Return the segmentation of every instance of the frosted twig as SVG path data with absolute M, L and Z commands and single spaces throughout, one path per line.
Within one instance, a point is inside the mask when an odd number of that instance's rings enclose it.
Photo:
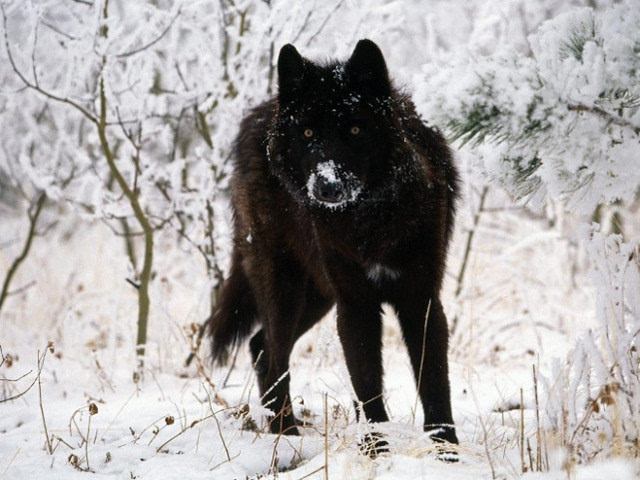
M 179 8 L 176 14 L 172 19 L 164 30 L 160 34 L 160 35 L 150 42 L 138 48 L 122 54 L 115 56 L 118 58 L 123 58 L 127 57 L 132 56 L 148 49 L 160 41 L 169 31 L 181 13 L 181 8 Z
M 18 68 L 13 57 L 8 36 L 7 21 L 6 13 L 3 5 L 0 5 L 0 10 L 3 16 L 4 40 L 8 58 L 12 69 L 14 72 L 27 87 L 37 91 L 39 93 L 52 100 L 70 105 L 71 106 L 79 111 L 89 120 L 96 125 L 98 124 L 98 119 L 86 109 L 69 98 L 61 97 L 41 88 L 37 83 L 37 78 L 34 80 L 36 83 L 32 82 L 24 76 L 24 75 Z
M 484 438 L 484 442 L 485 454 L 488 460 L 491 471 L 492 479 L 495 480 L 497 479 L 494 465 L 490 453 L 488 442 L 488 432 L 484 421 L 481 415 L 478 415 L 478 420 L 480 424 L 483 434 Z M 475 391 L 471 385 L 470 390 L 477 408 L 478 405 L 478 400 L 476 396 Z
M 485 202 L 489 189 L 486 185 L 482 190 L 480 197 L 478 208 L 474 215 L 472 225 L 467 234 L 464 256 L 460 268 L 457 279 L 457 284 L 455 292 L 455 299 L 459 298 L 463 288 L 465 276 L 472 247 L 474 236 L 480 222 L 481 215 L 484 211 Z M 459 320 L 459 316 L 456 314 L 452 321 L 451 330 L 452 334 L 456 332 Z
M 325 463 L 324 468 L 325 476 L 325 480 L 329 480 L 328 459 L 328 438 L 329 434 L 328 419 L 328 395 L 325 391 L 324 396 L 324 421 L 325 425 L 324 446 L 324 457 Z
M 223 435 L 220 423 L 213 409 L 213 403 L 210 392 L 205 388 L 206 393 L 207 391 L 207 396 L 210 410 L 216 423 L 220 439 L 222 444 L 228 461 L 231 462 L 231 457 L 225 440 Z M 216 396 L 217 399 L 217 393 Z

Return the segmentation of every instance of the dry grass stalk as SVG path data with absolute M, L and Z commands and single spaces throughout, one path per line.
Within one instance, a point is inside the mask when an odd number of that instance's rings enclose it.
M 47 351 L 53 352 L 54 351 L 52 342 L 49 343 L 41 358 L 38 350 L 38 365 L 39 367 L 37 377 L 39 397 L 39 406 L 43 423 L 46 440 L 47 449 L 49 454 L 53 454 L 53 450 L 47 427 L 45 415 L 43 405 L 42 398 L 41 375 L 42 369 L 44 365 L 44 362 Z
M 420 367 L 417 382 L 417 390 L 414 405 L 412 416 L 412 422 L 415 426 L 415 420 L 422 381 L 423 369 L 424 361 L 426 353 L 426 341 L 428 322 L 431 306 L 431 298 L 428 304 L 427 311 L 425 317 L 423 329 L 423 334 L 421 352 Z
M 324 396 L 324 424 L 325 428 L 324 443 L 324 458 L 325 462 L 324 466 L 325 480 L 329 480 L 329 476 L 328 461 L 329 463 L 328 454 L 328 439 L 329 435 L 328 416 L 328 395 L 325 391 Z
M 519 440 L 520 448 L 521 468 L 522 474 L 526 473 L 527 469 L 524 456 L 524 401 L 523 390 L 524 389 L 520 388 L 520 435 Z

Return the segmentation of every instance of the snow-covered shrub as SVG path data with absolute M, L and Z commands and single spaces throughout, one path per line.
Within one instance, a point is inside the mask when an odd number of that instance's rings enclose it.
M 583 333 L 582 338 L 568 355 L 566 364 L 559 366 L 551 377 L 544 380 L 549 396 L 546 410 L 553 429 L 560 433 L 561 443 L 568 448 L 570 461 L 587 461 L 608 456 L 632 455 L 637 456 L 640 437 L 640 355 L 638 351 L 640 330 L 640 240 L 624 242 L 620 235 L 607 235 L 599 231 L 599 225 L 582 227 L 586 250 L 593 261 L 591 276 L 597 295 L 598 326 Z
M 570 11 L 542 24 L 537 33 L 530 37 L 531 57 L 505 45 L 490 57 L 460 58 L 449 68 L 430 66 L 425 68 L 423 86 L 420 90 L 422 109 L 433 122 L 446 128 L 454 138 L 479 147 L 482 169 L 517 198 L 542 201 L 547 193 L 553 197 L 564 199 L 570 210 L 590 213 L 598 204 L 632 200 L 640 183 L 640 164 L 637 159 L 640 136 L 640 32 L 637 27 L 640 22 L 640 1 L 631 0 L 600 13 L 587 8 Z M 480 146 L 485 141 L 490 148 Z

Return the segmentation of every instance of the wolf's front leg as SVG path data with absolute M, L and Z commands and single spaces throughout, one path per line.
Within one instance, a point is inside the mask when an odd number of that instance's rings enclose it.
M 407 346 L 424 412 L 424 430 L 435 432 L 430 436 L 437 441 L 444 441 L 457 444 L 458 441 L 453 423 L 448 372 L 448 331 L 446 318 L 441 303 L 435 295 L 432 300 L 426 299 L 422 301 L 418 300 L 414 297 L 398 304 L 398 314 L 405 342 Z
M 338 332 L 343 348 L 347 366 L 356 395 L 366 419 L 372 422 L 388 422 L 388 417 L 384 407 L 383 395 L 382 338 L 382 324 L 380 307 L 379 303 L 366 304 L 347 304 L 338 302 Z M 377 433 L 373 432 L 365 436 L 361 443 L 362 451 L 372 457 L 387 451 L 387 442 Z

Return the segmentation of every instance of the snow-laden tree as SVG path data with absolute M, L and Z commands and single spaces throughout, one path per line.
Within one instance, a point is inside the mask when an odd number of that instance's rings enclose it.
M 517 198 L 543 200 L 547 194 L 565 200 L 569 210 L 590 212 L 599 204 L 633 200 L 640 183 L 640 164 L 637 160 L 640 135 L 640 33 L 637 27 L 640 21 L 640 2 L 628 2 L 600 13 L 587 8 L 574 10 L 542 24 L 538 32 L 530 37 L 532 55 L 528 56 L 506 46 L 491 56 L 457 62 L 451 69 L 428 68 L 425 74 L 428 87 L 421 90 L 424 96 L 422 104 L 430 119 L 448 129 L 453 138 L 478 146 L 489 142 L 490 149 L 479 148 L 484 170 Z
M 536 208 L 549 199 L 562 202 L 569 211 L 590 215 L 601 205 L 630 204 L 637 199 L 640 183 L 640 4 L 637 0 L 629 0 L 602 10 L 577 8 L 543 23 L 529 38 L 530 53 L 505 44 L 488 56 L 460 56 L 449 65 L 427 66 L 419 79 L 418 102 L 426 117 L 476 154 L 478 171 L 507 190 L 513 197 Z M 596 224 L 583 227 L 576 236 L 583 241 L 592 263 L 592 276 L 597 292 L 596 313 L 599 325 L 571 353 L 561 379 L 548 383 L 551 402 L 547 414 L 576 459 L 586 459 L 605 452 L 617 452 L 629 448 L 637 455 L 640 438 L 640 357 L 637 352 L 640 332 L 640 239 L 618 236 L 608 236 Z

